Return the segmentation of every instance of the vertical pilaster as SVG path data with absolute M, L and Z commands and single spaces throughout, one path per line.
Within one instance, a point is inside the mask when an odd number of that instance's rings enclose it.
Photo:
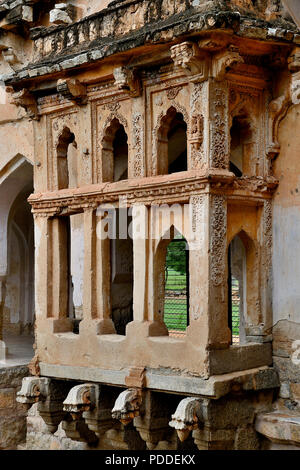
M 188 216 L 190 220 L 189 253 L 189 285 L 190 325 L 187 329 L 187 334 L 189 338 L 197 344 L 201 344 L 205 347 L 208 340 L 208 316 L 209 312 L 208 308 L 209 288 L 209 226 L 207 222 L 209 215 L 209 194 L 205 193 L 190 197 L 189 212 Z
M 142 322 L 142 321 L 147 320 L 147 281 L 148 259 L 148 209 L 145 205 L 133 206 L 132 219 L 133 228 L 132 232 L 133 240 L 134 274 L 133 310 L 133 315 L 134 321 Z
M 134 270 L 134 298 L 133 303 L 134 321 L 127 325 L 127 331 L 130 335 L 155 336 L 168 335 L 168 331 L 163 321 L 163 312 L 158 313 L 157 300 L 161 297 L 155 286 L 162 285 L 163 280 L 157 277 L 159 270 L 155 257 L 157 253 L 157 241 L 154 237 L 152 222 L 153 214 L 152 210 L 143 205 L 135 205 L 132 212 L 133 230 Z
M 272 200 L 265 200 L 262 210 L 261 225 L 261 262 L 260 266 L 261 272 L 261 314 L 262 318 L 261 329 L 260 335 L 267 336 L 269 331 L 272 327 L 272 250 L 272 244 L 273 240 L 272 233 Z
M 211 80 L 209 86 L 209 117 L 208 115 L 209 123 L 209 164 L 210 168 L 221 169 L 229 169 L 229 134 L 228 111 L 228 86 L 226 81 L 218 82 L 214 80 Z
M 209 254 L 209 336 L 208 346 L 211 348 L 224 348 L 228 346 L 231 338 L 231 334 L 228 325 L 228 319 L 227 302 L 228 298 L 227 277 L 227 206 L 226 196 L 211 194 L 210 197 L 209 232 L 210 245 Z
M 68 220 L 63 217 L 59 218 L 55 218 L 51 220 L 51 236 L 52 248 L 50 254 L 52 270 L 51 276 L 52 278 L 52 310 L 49 304 L 48 305 L 49 310 L 53 319 L 53 332 L 60 332 L 72 330 L 72 321 L 68 318 L 69 308 L 69 286 L 68 251 Z
M 68 281 L 67 250 L 67 230 L 65 220 L 57 218 L 51 219 L 45 216 L 35 216 L 34 222 L 35 226 L 35 306 L 36 322 L 38 327 L 37 331 L 40 332 L 46 331 L 50 333 L 69 331 L 73 328 L 71 322 L 67 317 L 68 313 Z
M 189 244 L 190 254 L 190 323 L 187 332 L 188 337 L 194 342 L 206 348 L 223 348 L 228 346 L 230 341 L 230 332 L 228 327 L 227 310 L 227 264 L 226 234 L 227 226 L 227 206 L 225 197 L 206 193 L 190 197 L 190 219 L 191 232 Z
M 53 295 L 52 281 L 52 222 L 48 217 L 35 215 L 34 219 L 35 239 L 35 312 L 37 325 L 41 321 L 45 320 L 50 317 L 52 317 L 52 293 Z
M 208 168 L 208 147 L 209 125 L 209 120 L 204 118 L 209 114 L 208 104 L 209 102 L 209 81 L 198 83 L 191 83 L 190 106 L 191 113 L 190 124 L 190 128 L 188 134 L 188 170 L 200 170 Z

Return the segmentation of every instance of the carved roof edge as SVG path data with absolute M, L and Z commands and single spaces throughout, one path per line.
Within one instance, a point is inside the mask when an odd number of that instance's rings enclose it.
M 178 39 L 205 32 L 225 31 L 233 33 L 238 37 L 270 42 L 271 43 L 291 46 L 300 43 L 300 36 L 297 29 L 290 30 L 275 26 L 269 22 L 251 17 L 241 16 L 238 12 L 224 11 L 199 12 L 193 8 L 163 20 L 149 23 L 140 28 L 119 37 L 114 36 L 99 37 L 93 40 L 85 41 L 78 45 L 79 37 L 78 30 L 74 37 L 74 45 L 67 48 L 69 54 L 59 53 L 55 50 L 55 39 L 50 36 L 63 31 L 65 35 L 73 28 L 77 28 L 83 22 L 90 24 L 90 17 L 84 19 L 67 27 L 56 27 L 50 30 L 47 38 L 51 38 L 51 53 L 16 73 L 0 77 L 7 85 L 20 86 L 25 83 L 53 75 L 58 76 L 66 71 L 83 67 L 102 60 L 119 52 L 127 52 L 147 44 L 177 43 Z M 169 40 L 171 32 L 172 40 Z M 104 10 L 98 14 L 103 14 Z

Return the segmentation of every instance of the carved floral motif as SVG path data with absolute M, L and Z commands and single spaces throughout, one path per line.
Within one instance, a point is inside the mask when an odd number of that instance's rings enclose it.
M 213 285 L 217 286 L 222 285 L 225 281 L 226 235 L 227 227 L 226 198 L 221 195 L 213 195 L 212 199 L 211 231 L 210 244 L 211 268 L 211 278 Z
M 133 175 L 136 179 L 136 177 L 142 177 L 144 172 L 143 163 L 143 119 L 141 113 L 135 113 L 133 116 L 133 149 L 134 153 L 133 158 Z
M 212 98 L 212 115 L 213 119 L 212 126 L 211 149 L 211 167 L 215 168 L 224 169 L 228 168 L 228 124 L 226 94 L 224 89 L 215 86 L 214 91 Z

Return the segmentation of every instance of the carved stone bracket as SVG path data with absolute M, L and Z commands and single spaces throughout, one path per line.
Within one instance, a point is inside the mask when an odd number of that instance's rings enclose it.
M 116 87 L 121 90 L 127 91 L 131 97 L 135 97 L 140 95 L 141 91 L 141 84 L 136 72 L 134 70 L 124 66 L 120 67 L 116 67 L 113 72 Z
M 39 118 L 38 113 L 37 102 L 35 98 L 32 93 L 30 93 L 27 89 L 23 89 L 17 92 L 16 93 L 12 87 L 7 87 L 6 89 L 7 93 L 11 93 L 11 103 L 24 108 L 26 111 L 29 117 L 33 119 L 37 119 Z
M 201 400 L 197 399 L 193 397 L 189 397 L 180 401 L 180 402 L 175 412 L 172 416 L 172 420 L 170 421 L 169 425 L 175 429 L 181 442 L 185 441 L 189 435 L 191 431 L 198 428 L 199 422 L 203 421 L 203 415 L 201 407 Z
M 220 52 L 213 57 L 212 66 L 212 73 L 214 78 L 218 81 L 222 81 L 225 75 L 228 70 L 236 65 L 244 62 L 243 58 L 239 55 L 238 49 L 233 46 L 229 46 L 229 48 L 225 51 Z
M 170 50 L 172 59 L 176 68 L 182 68 L 187 75 L 194 75 L 198 77 L 194 77 L 198 80 L 197 81 L 205 80 L 208 75 L 207 65 L 207 61 L 205 57 L 201 52 L 199 48 L 195 43 L 186 41 L 182 43 L 171 46 Z
M 62 426 L 68 437 L 74 440 L 87 442 L 91 445 L 97 443 L 98 437 L 94 431 L 90 429 L 83 416 L 84 412 L 91 412 L 96 408 L 97 400 L 99 393 L 99 389 L 97 385 L 85 383 L 87 384 L 81 384 L 74 387 L 70 390 L 67 397 L 63 403 L 63 410 L 68 413 L 63 421 Z
M 86 103 L 86 86 L 82 84 L 79 80 L 75 79 L 59 79 L 57 82 L 57 90 L 63 97 L 75 102 L 78 104 L 82 104 Z
M 68 394 L 67 398 L 63 401 L 63 407 L 64 411 L 70 413 L 74 420 L 81 416 L 84 411 L 89 411 L 95 407 L 96 403 L 96 394 L 97 392 L 95 384 L 81 384 L 72 388 Z
M 291 103 L 289 96 L 287 95 L 282 95 L 277 98 L 273 100 L 269 103 L 269 119 L 268 123 L 269 131 L 269 141 L 267 149 L 267 157 L 270 159 L 275 159 L 278 155 L 280 151 L 280 145 L 278 141 L 278 131 L 279 125 L 281 121 L 285 116 Z
M 39 401 L 45 400 L 49 392 L 50 379 L 46 378 L 36 377 L 24 377 L 22 383 L 21 390 L 17 394 L 17 399 L 16 397 L 17 402 L 29 405 L 31 405 Z
M 121 421 L 125 425 L 129 424 L 134 418 L 140 415 L 140 409 L 142 402 L 142 394 L 141 390 L 137 389 L 127 389 L 120 394 L 117 399 L 115 403 L 114 407 L 112 411 L 112 417 Z

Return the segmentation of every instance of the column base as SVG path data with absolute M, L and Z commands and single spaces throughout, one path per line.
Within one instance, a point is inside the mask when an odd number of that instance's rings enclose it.
M 126 327 L 126 336 L 139 336 L 143 337 L 158 336 L 169 336 L 168 330 L 165 324 L 161 322 L 141 321 L 133 321 L 128 323 Z
M 72 332 L 73 330 L 73 323 L 71 319 L 67 318 L 63 318 L 59 319 L 55 318 L 48 318 L 44 319 L 41 319 L 37 320 L 37 327 L 40 332 L 59 333 Z
M 79 327 L 79 334 L 93 334 L 97 335 L 116 334 L 116 332 L 115 327 L 113 321 L 109 318 L 105 318 L 107 319 L 84 319 L 80 322 Z

